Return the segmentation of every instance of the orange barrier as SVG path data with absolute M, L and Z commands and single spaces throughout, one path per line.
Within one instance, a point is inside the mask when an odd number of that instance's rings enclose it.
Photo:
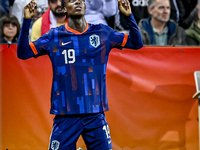
M 198 127 L 198 101 L 191 98 L 196 91 L 194 79 L 194 71 L 200 70 L 200 65 L 199 61 L 200 55 L 200 48 L 184 47 L 145 47 L 137 51 L 127 49 L 121 50 L 113 49 L 110 55 L 107 72 L 108 97 L 109 101 L 110 111 L 106 112 L 106 116 L 110 127 L 113 146 L 114 150 L 172 150 L 197 150 L 199 146 Z M 32 58 L 28 60 L 21 60 L 17 58 L 16 45 L 11 45 L 10 49 L 6 45 L 0 45 L 0 58 L 1 62 L 0 75 L 1 90 L 0 97 L 0 150 L 41 150 L 48 149 L 49 138 L 51 131 L 53 115 L 49 115 L 50 105 L 50 94 L 52 75 L 51 65 L 48 56 L 43 56 L 36 59 Z M 86 149 L 81 138 L 76 146 Z

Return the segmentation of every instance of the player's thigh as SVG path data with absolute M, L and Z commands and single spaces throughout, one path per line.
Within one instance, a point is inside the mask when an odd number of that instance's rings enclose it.
M 68 117 L 70 118 L 60 118 L 54 119 L 54 123 L 50 139 L 49 150 L 76 150 L 76 143 L 82 131 L 81 120 L 82 119 L 76 118 Z
M 110 134 L 109 126 L 107 125 L 103 125 L 103 126 L 93 129 L 87 130 L 82 133 L 82 136 L 84 140 L 88 150 L 108 150 L 112 149 L 112 144 Z

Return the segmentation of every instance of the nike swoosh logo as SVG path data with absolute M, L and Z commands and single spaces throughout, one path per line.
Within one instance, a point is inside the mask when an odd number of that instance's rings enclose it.
M 72 42 L 73 41 L 70 41 L 65 43 L 63 42 L 62 41 L 62 46 L 66 45 Z
M 111 140 L 110 141 L 109 139 L 108 144 L 111 144 Z

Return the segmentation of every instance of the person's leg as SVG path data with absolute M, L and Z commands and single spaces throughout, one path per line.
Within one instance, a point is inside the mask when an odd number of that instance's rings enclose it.
M 109 127 L 105 119 L 105 115 L 101 113 L 91 118 L 90 118 L 85 121 L 83 121 L 84 126 L 85 125 L 82 135 L 84 141 L 86 145 L 88 150 L 111 150 L 112 148 L 112 144 L 111 140 Z
M 49 150 L 76 150 L 76 143 L 83 129 L 83 127 L 81 123 L 81 118 L 79 117 L 62 117 L 64 118 L 58 117 L 60 118 L 56 117 L 55 116 L 54 123 L 50 139 Z

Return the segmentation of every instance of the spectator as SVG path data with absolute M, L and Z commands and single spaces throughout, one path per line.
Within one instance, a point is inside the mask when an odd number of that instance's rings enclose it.
M 9 0 L 1 0 L 0 3 L 0 18 L 4 15 L 8 13 L 9 13 Z
M 149 17 L 148 11 L 147 8 L 148 4 L 148 0 L 129 0 L 130 4 L 131 4 L 131 8 L 132 12 L 135 17 L 136 22 L 139 23 L 140 20 L 145 18 Z M 125 19 L 123 14 L 122 13 L 118 11 L 118 12 L 115 16 L 115 29 L 120 31 L 124 31 L 128 32 L 128 28 L 127 23 Z
M 19 23 L 17 19 L 14 15 L 9 14 L 5 14 L 5 15 L 1 17 L 0 22 L 0 43 L 5 43 L 3 44 L 9 43 L 7 44 L 17 43 L 18 38 L 20 31 L 20 27 Z
M 35 41 L 36 40 L 50 29 L 55 27 L 60 26 L 66 23 L 67 19 L 67 18 L 65 13 L 63 13 L 63 7 L 64 1 L 60 0 L 48 0 L 49 9 L 42 15 L 42 17 L 35 21 L 35 22 L 32 27 L 31 36 L 31 41 Z
M 194 20 L 198 19 L 198 4 L 197 0 L 170 0 L 171 8 L 171 14 L 170 18 L 177 22 L 179 26 L 180 26 L 185 29 L 188 29 Z
M 17 18 L 21 26 L 23 20 L 24 12 L 24 7 L 32 0 L 15 0 L 12 8 L 11 14 L 15 15 Z M 48 6 L 48 1 L 46 0 L 35 0 L 37 3 L 37 8 L 39 13 L 40 11 L 41 10 L 45 10 L 42 12 L 46 11 L 46 9 Z
M 198 12 L 199 19 L 194 21 L 193 22 L 189 29 L 186 31 L 186 39 L 187 45 L 191 45 L 195 46 L 195 45 L 197 46 L 198 45 L 199 47 L 200 43 L 200 35 L 199 37 L 200 33 L 200 12 Z
M 142 37 L 144 44 L 153 45 L 186 45 L 186 43 L 185 39 L 186 35 L 185 30 L 177 25 L 174 21 L 170 20 L 169 21 L 170 15 L 170 4 L 169 0 L 149 0 L 148 5 L 148 11 L 151 16 L 150 17 L 146 19 L 142 19 L 139 23 L 139 28 L 142 35 Z
M 97 24 L 101 23 L 107 25 L 108 25 L 106 18 L 106 17 L 110 17 L 115 15 L 116 14 L 118 9 L 117 6 L 117 0 L 85 0 L 86 8 L 86 12 L 85 16 L 86 20 L 88 23 Z

